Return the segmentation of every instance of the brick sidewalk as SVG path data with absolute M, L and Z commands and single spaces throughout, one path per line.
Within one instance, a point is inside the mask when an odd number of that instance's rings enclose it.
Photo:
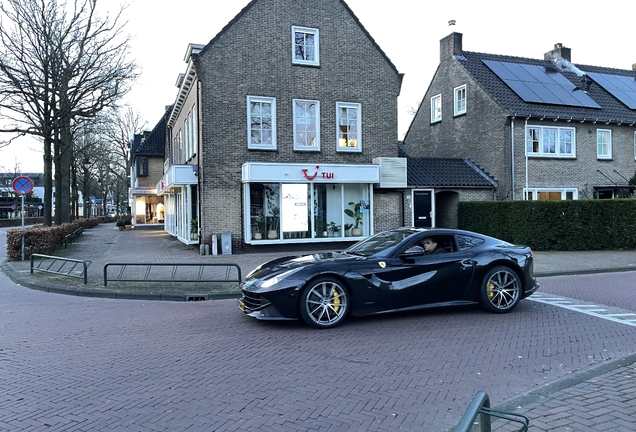
M 259 323 L 241 315 L 232 300 L 194 304 L 165 302 L 133 302 L 48 295 L 15 287 L 4 293 L 0 322 L 0 379 L 6 397 L 0 397 L 0 431 L 36 430 L 46 422 L 48 430 L 138 430 L 262 430 L 375 430 L 448 431 L 456 423 L 477 389 L 486 389 L 494 406 L 531 417 L 531 431 L 636 431 L 636 385 L 636 338 L 631 328 L 525 300 L 517 313 L 497 317 L 470 309 L 459 311 L 450 310 L 353 320 L 335 331 L 317 332 L 298 324 Z M 238 262 L 244 275 L 263 261 L 281 254 L 244 254 L 207 256 L 161 232 L 144 231 L 120 232 L 107 224 L 85 232 L 79 240 L 59 253 L 91 260 L 90 277 L 99 285 L 105 262 L 128 260 L 167 262 L 173 261 Z M 536 272 L 575 273 L 618 268 L 629 264 L 633 253 L 536 253 Z M 9 262 L 4 266 L 23 280 L 43 285 L 52 279 L 44 275 L 28 275 L 28 262 Z M 566 293 L 581 289 L 581 284 L 565 277 L 542 279 L 542 287 Z M 541 335 L 573 335 L 569 338 L 545 336 L 545 347 L 537 347 L 538 333 L 528 333 L 533 327 Z M 483 329 L 477 334 L 466 334 L 467 327 Z M 600 295 L 592 285 L 585 293 Z M 495 431 L 509 428 L 495 423 Z M 56 279 L 57 286 L 69 283 Z

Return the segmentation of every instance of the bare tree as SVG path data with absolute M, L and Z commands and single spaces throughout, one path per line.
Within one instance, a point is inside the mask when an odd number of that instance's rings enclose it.
M 127 106 L 120 109 L 111 110 L 106 113 L 105 130 L 104 132 L 112 146 L 113 151 L 117 154 L 119 160 L 115 163 L 114 172 L 120 173 L 125 173 L 122 179 L 130 185 L 129 177 L 131 170 L 131 140 L 133 135 L 142 133 L 147 127 L 147 122 L 141 118 L 141 114 Z
M 112 20 L 107 14 L 104 20 L 96 14 L 97 0 L 73 0 L 69 2 L 53 0 L 4 0 L 0 5 L 0 11 L 4 16 L 0 25 L 0 109 L 4 126 L 0 130 L 13 136 L 34 135 L 42 137 L 44 146 L 45 188 L 45 223 L 50 224 L 53 162 L 55 167 L 56 197 L 56 223 L 70 220 L 70 202 L 71 168 L 74 161 L 72 124 L 80 118 L 92 118 L 108 106 L 112 106 L 129 91 L 130 85 L 137 75 L 135 63 L 128 60 L 130 50 L 129 37 L 122 34 L 125 24 L 119 24 L 123 7 Z
M 407 110 L 407 114 L 414 116 L 416 115 L 418 111 L 422 101 L 420 100 L 416 100 L 406 106 Z

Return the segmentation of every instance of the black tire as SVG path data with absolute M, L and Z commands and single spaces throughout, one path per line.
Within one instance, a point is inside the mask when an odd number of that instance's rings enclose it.
M 309 326 L 320 329 L 332 328 L 340 324 L 346 317 L 349 311 L 350 306 L 348 293 L 342 283 L 335 278 L 327 277 L 323 277 L 312 281 L 306 286 L 300 298 L 299 311 L 302 318 Z
M 487 311 L 495 313 L 504 313 L 509 312 L 515 308 L 521 298 L 522 288 L 520 280 L 517 274 L 510 268 L 503 266 L 495 266 L 486 273 L 480 288 L 480 304 Z

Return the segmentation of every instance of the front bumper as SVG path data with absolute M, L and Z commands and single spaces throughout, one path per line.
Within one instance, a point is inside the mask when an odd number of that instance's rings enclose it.
M 282 316 L 280 312 L 270 303 L 267 301 L 263 301 L 262 297 L 256 304 L 253 294 L 246 298 L 245 293 L 243 297 L 238 299 L 237 304 L 238 308 L 247 315 L 260 320 L 295 320 L 295 318 L 289 318 Z

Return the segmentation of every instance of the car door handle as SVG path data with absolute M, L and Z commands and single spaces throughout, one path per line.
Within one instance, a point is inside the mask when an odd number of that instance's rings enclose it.
M 475 263 L 475 261 L 471 259 L 466 259 L 461 261 L 461 264 L 463 268 L 470 268 L 474 267 Z

